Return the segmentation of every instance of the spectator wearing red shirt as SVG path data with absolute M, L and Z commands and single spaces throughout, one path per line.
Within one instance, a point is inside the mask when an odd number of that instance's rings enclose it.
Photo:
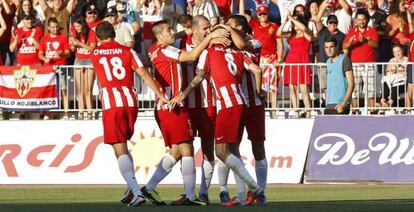
M 280 36 L 284 36 L 288 38 L 290 49 L 286 57 L 285 62 L 292 65 L 285 65 L 284 72 L 283 82 L 285 85 L 289 85 L 291 102 L 293 107 L 297 110 L 295 116 L 299 117 L 298 87 L 299 87 L 302 96 L 306 111 L 306 118 L 310 117 L 310 112 L 311 102 L 309 92 L 309 86 L 312 80 L 312 71 L 310 65 L 304 65 L 310 63 L 309 50 L 312 42 L 316 39 L 313 35 L 312 31 L 306 26 L 306 22 L 302 16 L 291 16 L 288 12 L 288 17 L 284 19 L 277 33 Z M 292 32 L 282 32 L 288 20 L 292 25 Z
M 356 26 L 350 29 L 346 35 L 345 39 L 343 43 L 343 49 L 349 52 L 352 63 L 369 63 L 376 62 L 375 52 L 375 48 L 377 48 L 379 39 L 376 29 L 372 27 L 368 27 L 368 18 L 369 16 L 365 10 L 358 10 L 356 14 Z M 374 113 L 375 100 L 374 102 L 375 92 L 375 77 L 376 69 L 375 65 L 371 64 L 354 64 L 353 66 L 355 81 L 355 88 L 353 94 L 352 107 L 359 107 L 359 94 L 361 93 L 362 85 L 366 85 L 363 89 L 367 88 L 368 91 L 364 90 L 363 93 L 368 92 L 369 103 L 370 111 Z M 352 111 L 355 113 L 355 110 Z
M 12 31 L 13 20 L 16 13 L 16 6 L 13 2 L 12 0 L 0 0 L 0 11 L 5 21 L 6 30 L 0 37 L 0 55 L 1 55 L 0 59 L 2 59 L 2 63 L 5 65 L 14 65 L 14 56 L 12 52 L 11 52 L 9 48 Z
M 263 69 L 263 86 L 264 90 L 270 92 L 270 100 L 272 108 L 276 108 L 277 104 L 277 86 L 279 77 L 278 69 L 274 66 L 277 66 L 282 61 L 284 50 L 282 39 L 277 35 L 278 25 L 274 23 L 269 20 L 269 14 L 268 7 L 264 5 L 258 7 L 257 10 L 258 19 L 254 19 L 245 13 L 244 6 L 244 0 L 240 0 L 240 13 L 246 17 L 252 30 L 252 33 L 255 39 L 261 41 L 260 60 L 260 64 Z M 272 117 L 276 117 L 275 110 L 270 113 Z M 271 65 L 265 65 L 267 64 L 273 64 Z
M 23 24 L 23 28 L 18 28 L 14 30 L 10 43 L 10 51 L 16 52 L 17 65 L 40 65 L 40 60 L 38 55 L 39 47 L 39 41 L 43 34 L 43 33 L 40 27 L 34 27 L 32 23 L 33 23 L 34 17 L 31 15 L 26 15 L 22 20 Z
M 84 115 L 83 111 L 85 104 L 88 112 L 87 119 L 92 119 L 92 107 L 91 94 L 95 77 L 95 73 L 91 66 L 90 53 L 96 46 L 97 42 L 95 32 L 88 27 L 86 22 L 83 17 L 78 17 L 74 22 L 71 28 L 71 35 L 69 39 L 71 51 L 75 53 L 75 59 L 74 63 L 75 67 L 75 73 L 74 71 L 79 114 L 78 118 L 83 121 Z
M 90 3 L 92 4 L 88 4 L 86 11 L 86 15 L 85 19 L 87 24 L 90 29 L 95 31 L 96 26 L 103 21 L 98 18 L 98 12 L 97 8 L 94 4 Z
M 398 43 L 402 46 L 404 51 L 403 53 L 407 55 L 410 42 L 410 33 L 414 32 L 414 27 L 412 19 L 411 11 L 406 10 L 410 7 L 408 1 L 402 0 L 396 0 L 391 3 L 390 8 L 390 15 L 386 19 L 387 24 L 389 28 L 388 34 L 391 39 L 392 43 Z
M 42 60 L 44 65 L 66 65 L 66 58 L 70 55 L 70 51 L 68 37 L 59 33 L 59 28 L 57 19 L 52 17 L 47 22 L 47 27 L 49 34 L 44 36 L 41 40 L 40 43 L 38 56 Z M 61 72 L 60 77 L 60 82 L 59 80 L 61 93 L 63 99 L 64 113 L 64 119 L 68 119 L 68 98 L 66 82 L 67 80 L 67 73 Z

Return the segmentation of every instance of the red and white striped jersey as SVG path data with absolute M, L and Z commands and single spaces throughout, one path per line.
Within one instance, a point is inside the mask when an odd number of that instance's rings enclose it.
M 185 101 L 185 105 L 190 108 L 200 108 L 215 107 L 216 103 L 215 96 L 213 90 L 211 86 L 208 82 L 209 76 L 205 76 L 207 77 L 202 81 L 200 85 L 193 90 L 188 96 Z M 185 87 L 189 85 L 196 74 L 196 68 L 198 61 L 197 60 L 193 62 L 186 62 L 182 63 L 183 70 L 185 75 L 184 80 Z M 189 52 L 193 50 L 195 46 L 192 42 L 192 36 L 186 36 L 185 38 L 181 39 L 180 44 L 180 49 Z
M 241 88 L 243 67 L 247 67 L 253 62 L 241 52 L 233 49 L 220 46 L 214 46 L 203 51 L 200 57 L 197 69 L 204 69 L 211 77 L 210 81 L 215 91 L 217 102 L 217 111 L 224 107 L 225 108 L 229 108 L 238 105 L 247 104 Z
M 181 53 L 181 50 L 172 46 L 161 44 L 153 44 L 150 48 L 148 53 L 155 70 L 154 75 L 156 81 L 160 87 L 160 89 L 163 94 L 167 99 L 171 99 L 180 94 L 184 88 L 183 82 L 184 82 L 181 64 L 178 59 Z M 157 105 L 157 109 L 160 109 L 159 105 Z M 184 106 L 183 104 L 179 106 Z
M 119 107 L 138 107 L 137 100 L 134 88 L 134 82 L 133 78 L 134 70 L 143 67 L 143 65 L 135 51 L 114 41 L 104 42 L 99 46 L 94 49 L 91 55 L 91 59 L 99 82 L 102 88 L 102 104 L 103 110 Z
M 262 105 L 262 102 L 259 96 L 256 91 L 256 83 L 254 74 L 247 70 L 246 69 L 243 73 L 242 78 L 242 89 L 243 93 L 245 96 L 247 104 L 247 106 L 257 106 Z M 248 42 L 252 44 L 254 48 L 256 53 L 252 53 L 245 51 L 243 51 L 244 54 L 252 60 L 255 64 L 259 65 L 260 61 L 260 51 L 261 45 L 260 41 L 254 39 L 250 39 Z

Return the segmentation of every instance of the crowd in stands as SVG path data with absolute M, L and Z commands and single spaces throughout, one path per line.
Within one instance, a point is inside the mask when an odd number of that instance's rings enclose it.
M 325 63 L 328 58 L 324 50 L 324 41 L 333 35 L 339 44 L 340 51 L 351 57 L 355 79 L 355 90 L 353 96 L 353 107 L 357 107 L 362 92 L 367 92 L 372 113 L 377 105 L 388 107 L 396 106 L 400 94 L 404 94 L 405 102 L 403 106 L 411 108 L 414 90 L 412 79 L 412 67 L 406 63 L 414 61 L 413 38 L 414 40 L 414 24 L 412 18 L 414 11 L 414 3 L 409 0 L 250 0 L 0 0 L 0 65 L 75 65 L 76 99 L 80 119 L 92 117 L 92 105 L 91 94 L 95 77 L 93 69 L 81 67 L 91 65 L 88 55 L 98 44 L 94 31 L 95 27 L 104 20 L 110 22 L 116 30 L 116 41 L 139 52 L 144 60 L 152 43 L 151 24 L 163 19 L 168 21 L 178 36 L 191 33 L 191 24 L 192 16 L 203 15 L 214 25 L 226 22 L 226 18 L 233 14 L 241 14 L 247 18 L 253 37 L 261 42 L 261 64 L 272 64 L 268 67 L 263 66 L 264 83 L 270 85 L 266 88 L 270 95 L 270 107 L 277 107 L 277 88 L 279 82 L 289 87 L 291 103 L 294 108 L 299 108 L 299 91 L 309 118 L 311 105 L 310 90 L 312 82 L 317 80 L 320 93 L 326 93 L 326 66 L 280 66 L 280 64 L 294 64 Z M 65 83 L 60 83 L 65 114 L 64 118 L 68 117 L 68 100 Z M 383 76 L 381 98 L 377 101 L 375 90 L 376 76 Z M 391 62 L 388 66 L 377 66 L 372 62 Z M 84 118 L 84 109 L 89 113 Z M 65 81 L 65 74 L 59 77 Z

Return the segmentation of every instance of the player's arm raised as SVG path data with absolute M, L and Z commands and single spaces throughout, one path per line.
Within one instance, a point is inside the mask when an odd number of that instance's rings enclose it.
M 197 46 L 190 52 L 183 51 L 181 52 L 178 60 L 181 62 L 193 61 L 197 60 L 200 55 L 205 48 L 209 45 L 210 41 L 214 38 L 222 37 L 226 37 L 230 34 L 229 33 L 227 30 L 223 29 L 218 29 L 206 36 L 198 46 Z

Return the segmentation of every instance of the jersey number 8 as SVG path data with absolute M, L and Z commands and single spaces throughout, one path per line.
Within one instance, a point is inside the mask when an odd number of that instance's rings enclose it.
M 237 65 L 235 64 L 233 55 L 230 53 L 225 53 L 225 60 L 227 61 L 227 65 L 229 70 L 232 75 L 236 76 L 237 72 Z

